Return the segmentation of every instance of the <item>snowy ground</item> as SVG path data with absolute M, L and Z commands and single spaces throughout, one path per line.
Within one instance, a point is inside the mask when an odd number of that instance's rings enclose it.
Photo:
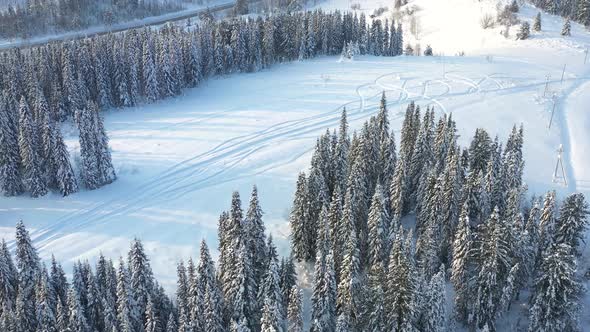
M 347 106 L 353 129 L 377 111 L 380 91 L 386 91 L 393 128 L 399 129 L 406 104 L 412 100 L 423 106 L 434 105 L 437 113 L 452 113 L 458 124 L 461 144 L 468 142 L 478 126 L 505 140 L 513 124 L 525 124 L 525 178 L 531 193 L 542 193 L 549 189 L 557 189 L 561 196 L 576 190 L 590 194 L 590 155 L 584 152 L 590 139 L 590 64 L 584 65 L 584 51 L 590 44 L 590 35 L 576 24 L 569 39 L 559 37 L 562 19 L 543 15 L 544 31 L 525 41 L 506 40 L 499 33 L 499 29 L 482 31 L 479 25 L 479 14 L 491 6 L 485 1 L 455 0 L 444 2 L 453 8 L 460 6 L 468 13 L 477 13 L 477 20 L 465 15 L 455 19 L 440 0 L 414 0 L 422 7 L 420 43 L 432 45 L 436 53 L 451 55 L 464 50 L 467 56 L 381 58 L 366 56 L 347 63 L 333 57 L 280 65 L 259 73 L 234 75 L 209 81 L 195 89 L 184 91 L 184 96 L 137 108 L 110 111 L 105 116 L 119 178 L 115 183 L 95 191 L 83 191 L 64 199 L 55 194 L 34 200 L 27 197 L 0 198 L 0 237 L 13 238 L 15 221 L 22 218 L 29 227 L 44 259 L 53 253 L 69 268 L 76 259 L 94 260 L 100 251 L 111 257 L 125 254 L 133 236 L 143 239 L 157 277 L 170 287 L 175 281 L 175 265 L 179 257 L 197 256 L 199 239 L 204 238 L 215 248 L 217 216 L 229 206 L 232 190 L 239 190 L 246 204 L 252 184 L 258 185 L 268 230 L 275 236 L 282 253 L 288 250 L 287 217 L 298 172 L 307 168 L 317 135 L 337 126 L 342 107 Z M 564 161 L 568 184 L 553 183 L 552 176 L 560 143 L 564 146 Z M 76 160 L 79 152 L 74 130 L 66 126 L 71 138 L 67 142 Z M 351 5 L 348 1 L 334 0 L 321 7 L 346 9 Z M 525 19 L 532 17 L 537 10 L 523 8 Z M 556 103 L 552 128 L 548 128 L 554 99 Z M 372 0 L 360 6 L 375 9 L 379 5 Z M 581 265 L 586 269 L 590 264 L 587 254 Z M 406 40 L 415 40 L 406 29 Z M 585 308 L 586 325 L 590 316 Z M 567 68 L 561 81 L 564 64 Z

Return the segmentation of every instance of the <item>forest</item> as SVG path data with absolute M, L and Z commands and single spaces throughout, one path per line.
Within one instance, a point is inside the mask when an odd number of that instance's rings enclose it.
M 350 135 L 345 110 L 338 129 L 319 136 L 308 172 L 299 174 L 290 215 L 292 252 L 281 259 L 265 224 L 256 186 L 244 211 L 239 193 L 234 191 L 229 209 L 220 215 L 218 227 L 218 258 L 215 264 L 206 242 L 201 242 L 199 261 L 179 261 L 176 291 L 167 293 L 155 278 L 140 239 L 132 241 L 127 258 L 98 258 L 94 267 L 87 261 L 76 262 L 70 281 L 55 258 L 47 267 L 41 260 L 22 221 L 17 224 L 13 253 L 5 241 L 0 246 L 0 330 L 9 332 L 54 331 L 83 332 L 143 331 L 148 332 L 243 331 L 454 331 L 459 325 L 483 331 L 497 331 L 496 321 L 508 312 L 517 299 L 530 295 L 527 318 L 515 329 L 533 331 L 578 331 L 579 298 L 584 291 L 577 263 L 590 209 L 583 195 L 574 193 L 559 201 L 554 190 L 539 196 L 529 193 L 522 179 L 524 128 L 515 126 L 505 142 L 478 128 L 467 148 L 457 144 L 456 124 L 449 113 L 436 118 L 434 108 L 408 105 L 398 142 L 389 125 L 386 96 L 382 96 L 379 113 Z M 302 286 L 298 269 L 314 269 L 309 312 L 304 312 Z M 453 312 L 446 312 L 447 285 L 453 285 Z
M 92 190 L 114 181 L 116 176 L 100 111 L 115 108 L 129 107 L 180 95 L 184 88 L 193 88 L 208 77 L 263 70 L 277 63 L 340 53 L 353 45 L 360 53 L 381 56 L 397 56 L 403 53 L 403 27 L 393 22 L 375 20 L 369 24 L 364 15 L 337 12 L 327 13 L 317 10 L 304 13 L 284 13 L 256 19 L 238 19 L 219 21 L 206 20 L 190 29 L 169 26 L 161 29 L 142 29 L 43 46 L 25 50 L 16 49 L 0 53 L 0 191 L 7 196 L 15 196 L 27 192 L 33 197 L 39 197 L 54 189 L 66 197 L 81 187 Z M 80 164 L 72 167 L 60 129 L 60 122 L 73 119 L 79 129 L 80 151 Z
M 134 0 L 115 0 L 103 1 L 81 0 L 28 0 L 21 4 L 10 4 L 4 9 L 0 8 L 0 38 L 6 39 L 11 38 L 28 38 L 40 35 L 80 30 L 94 26 L 101 25 L 109 25 L 130 20 L 143 18 L 181 10 L 184 6 L 184 1 Z

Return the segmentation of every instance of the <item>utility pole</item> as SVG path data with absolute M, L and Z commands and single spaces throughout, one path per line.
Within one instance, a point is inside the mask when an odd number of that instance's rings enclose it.
M 562 180 L 564 185 L 567 186 L 567 181 L 564 168 L 562 158 L 563 151 L 563 146 L 561 143 L 557 151 L 558 153 L 556 166 L 553 175 L 553 182 L 556 183 L 560 182 L 560 180 Z
M 564 64 L 564 65 L 561 78 L 561 84 L 563 84 L 564 77 L 566 68 L 566 64 Z
M 546 83 L 543 95 L 544 98 L 546 95 L 547 90 L 548 88 L 549 82 L 550 76 L 551 78 L 550 74 L 547 74 L 546 77 Z
M 554 116 L 554 114 L 556 106 L 556 98 L 555 94 L 552 99 L 553 100 L 553 104 L 551 114 L 550 120 L 549 124 L 548 129 L 551 129 L 552 123 Z

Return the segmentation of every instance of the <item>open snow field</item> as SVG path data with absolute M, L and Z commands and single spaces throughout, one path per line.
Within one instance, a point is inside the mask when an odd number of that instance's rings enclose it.
M 532 194 L 555 188 L 561 195 L 580 190 L 590 195 L 590 155 L 586 152 L 590 139 L 590 63 L 584 65 L 584 51 L 590 44 L 590 35 L 574 23 L 571 38 L 564 39 L 559 36 L 562 19 L 543 15 L 543 31 L 526 41 L 505 40 L 499 33 L 499 29 L 482 31 L 479 25 L 479 13 L 493 7 L 470 0 L 449 0 L 447 6 L 463 6 L 466 13 L 477 13 L 477 20 L 469 16 L 451 17 L 441 0 L 415 0 L 421 7 L 422 34 L 416 39 L 406 28 L 407 40 L 433 45 L 434 52 L 448 56 L 387 58 L 366 56 L 344 63 L 334 56 L 275 66 L 269 70 L 252 74 L 240 74 L 209 80 L 197 88 L 184 91 L 183 96 L 129 109 L 108 111 L 104 116 L 119 180 L 96 191 L 83 191 L 66 198 L 53 194 L 36 200 L 28 197 L 0 198 L 0 237 L 13 239 L 16 220 L 24 219 L 44 259 L 50 258 L 52 253 L 71 271 L 71 264 L 80 258 L 94 261 L 100 252 L 114 258 L 127 252 L 130 240 L 136 236 L 143 240 L 157 278 L 167 287 L 175 283 L 178 258 L 196 257 L 200 239 L 204 238 L 215 248 L 217 241 L 217 217 L 229 205 L 232 191 L 239 190 L 246 205 L 252 185 L 258 185 L 268 231 L 272 233 L 283 253 L 288 249 L 288 214 L 298 172 L 307 169 L 317 135 L 337 126 L 342 108 L 347 107 L 352 129 L 356 128 L 377 111 L 381 91 L 386 92 L 392 128 L 399 130 L 407 102 L 415 101 L 422 107 L 433 105 L 438 114 L 452 114 L 457 121 L 461 143 L 468 142 L 476 128 L 481 127 L 505 140 L 513 124 L 525 124 L 525 179 Z M 568 185 L 552 182 L 559 144 L 564 145 L 564 162 Z M 64 128 L 74 160 L 80 157 L 75 129 L 67 124 Z M 321 5 L 328 9 L 348 9 L 349 1 L 337 0 Z M 530 19 L 537 10 L 523 8 L 524 19 Z M 361 7 L 376 8 L 379 4 L 361 2 Z M 555 108 L 552 126 L 549 130 L 553 100 Z M 467 56 L 450 56 L 464 50 Z M 585 314 L 582 323 L 588 325 L 589 315 Z M 584 260 L 581 268 L 587 268 L 590 263 Z

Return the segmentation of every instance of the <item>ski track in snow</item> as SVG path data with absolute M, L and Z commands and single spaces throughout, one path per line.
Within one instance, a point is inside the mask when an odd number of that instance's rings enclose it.
M 293 162 L 313 149 L 309 149 L 286 160 L 276 162 L 266 168 L 250 170 L 235 170 L 244 160 L 258 152 L 278 142 L 298 139 L 304 136 L 338 124 L 342 108 L 347 107 L 349 122 L 365 119 L 378 111 L 381 93 L 399 92 L 399 98 L 389 98 L 388 106 L 399 105 L 413 101 L 418 102 L 423 101 L 427 102 L 426 106 L 434 105 L 437 112 L 449 113 L 443 102 L 444 99 L 471 95 L 479 95 L 484 99 L 486 93 L 493 92 L 500 94 L 514 93 L 534 89 L 545 84 L 545 80 L 525 78 L 525 83 L 506 87 L 497 79 L 520 79 L 501 73 L 492 73 L 475 80 L 458 71 L 445 72 L 442 79 L 425 80 L 416 85 L 409 86 L 410 78 L 404 79 L 400 70 L 377 76 L 372 82 L 359 85 L 355 90 L 358 100 L 349 101 L 331 110 L 306 117 L 279 122 L 261 130 L 227 139 L 211 149 L 177 163 L 137 187 L 133 191 L 100 201 L 85 209 L 71 212 L 51 223 L 32 232 L 32 237 L 42 249 L 63 234 L 81 231 L 105 222 L 111 217 L 134 213 L 162 202 L 170 202 L 193 192 L 224 183 L 264 173 L 273 169 Z M 196 119 L 190 119 L 164 126 L 160 130 L 201 123 L 214 119 L 223 117 L 235 109 L 228 109 L 204 115 Z M 562 142 L 567 150 L 569 135 L 563 112 L 559 111 L 558 122 L 561 128 Z M 561 98 L 565 100 L 587 78 L 565 78 L 564 82 L 571 81 L 575 82 Z M 570 184 L 570 189 L 575 190 L 575 182 L 570 162 L 566 170 Z M 482 85 L 488 80 L 497 87 L 483 89 Z M 442 90 L 432 94 L 429 93 L 433 86 L 441 86 Z M 390 120 L 400 119 L 404 115 L 398 115 Z M 233 177 L 227 174 L 230 170 L 235 171 Z M 551 85 L 562 80 L 550 80 Z M 468 89 L 457 89 L 457 85 Z M 365 89 L 370 92 L 364 95 Z

